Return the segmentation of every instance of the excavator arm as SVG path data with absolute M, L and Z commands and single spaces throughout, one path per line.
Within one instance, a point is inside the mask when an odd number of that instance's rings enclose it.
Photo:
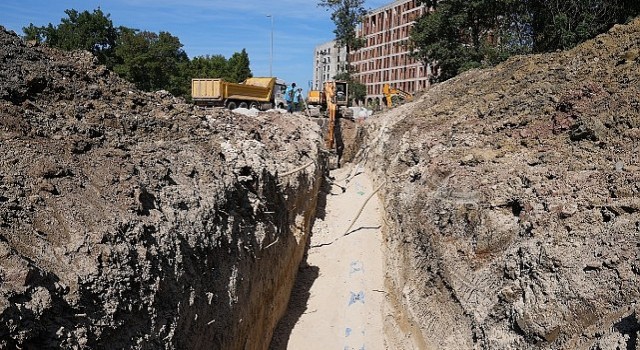
M 336 119 L 337 107 L 335 84 L 327 83 L 325 86 L 325 93 L 327 106 L 327 110 L 329 117 L 329 121 L 327 137 L 326 141 L 327 149 L 332 150 L 334 143 L 334 131 Z
M 348 83 L 345 81 L 328 81 L 324 83 L 324 88 L 323 90 L 325 98 L 327 111 L 329 119 L 328 130 L 326 140 L 326 145 L 329 150 L 333 149 L 335 140 L 335 128 L 339 112 L 343 118 L 344 117 L 349 114 L 350 110 L 348 110 Z
M 393 97 L 397 96 L 400 97 L 406 101 L 411 101 L 413 97 L 413 95 L 407 92 L 400 89 L 395 88 L 391 88 L 389 84 L 384 84 L 383 87 L 383 93 L 385 96 L 387 107 L 393 107 Z

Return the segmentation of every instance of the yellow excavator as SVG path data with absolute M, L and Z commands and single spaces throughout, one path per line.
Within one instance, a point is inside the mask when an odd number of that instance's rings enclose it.
M 383 94 L 385 95 L 387 107 L 391 108 L 399 104 L 400 100 L 405 101 L 410 101 L 413 99 L 413 95 L 403 90 L 395 88 L 389 87 L 391 86 L 387 83 L 383 85 Z
M 332 149 L 334 144 L 334 132 L 338 110 L 340 108 L 344 118 L 346 113 L 347 109 L 348 101 L 348 83 L 344 81 L 329 81 L 324 83 L 324 91 L 323 89 L 329 120 L 328 131 L 326 141 L 326 145 L 328 149 Z
M 328 81 L 324 82 L 322 90 L 313 90 L 309 91 L 307 101 L 309 113 L 310 116 L 320 116 L 324 110 L 329 119 L 327 136 L 326 137 L 326 145 L 328 149 L 332 149 L 334 144 L 334 131 L 336 123 L 336 119 L 339 112 L 342 117 L 349 118 L 352 112 L 348 108 L 348 82 L 339 80 L 337 81 Z

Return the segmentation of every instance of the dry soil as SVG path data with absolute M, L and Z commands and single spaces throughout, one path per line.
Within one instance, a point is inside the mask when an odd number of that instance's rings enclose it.
M 287 315 L 280 325 L 271 349 L 371 349 L 384 349 L 382 305 L 384 294 L 383 250 L 379 198 L 373 193 L 375 189 L 368 176 L 361 167 L 348 166 L 331 172 L 331 176 L 335 178 L 335 185 L 331 186 L 324 208 L 320 208 L 313 230 L 306 263 L 299 271 L 297 286 L 294 290 Z

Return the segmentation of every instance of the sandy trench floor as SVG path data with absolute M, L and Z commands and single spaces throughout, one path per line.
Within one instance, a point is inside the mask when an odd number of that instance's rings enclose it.
M 368 175 L 357 168 L 349 166 L 332 171 L 331 175 L 339 186 L 331 185 L 331 193 L 327 195 L 324 216 L 316 219 L 311 237 L 306 264 L 301 267 L 285 318 L 281 321 L 271 344 L 271 349 L 308 349 L 371 350 L 384 349 L 382 304 L 384 299 L 384 277 L 380 211 L 382 207 L 376 193 L 371 197 L 353 225 L 347 230 L 367 199 L 375 189 Z M 346 191 L 341 190 L 347 178 Z

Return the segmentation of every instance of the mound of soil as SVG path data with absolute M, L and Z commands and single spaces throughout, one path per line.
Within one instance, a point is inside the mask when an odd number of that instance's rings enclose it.
M 265 349 L 276 322 L 284 312 L 311 225 L 324 166 L 319 127 L 301 117 L 265 113 L 253 118 L 219 109 L 200 111 L 164 92 L 143 93 L 102 66 L 87 52 L 62 52 L 44 47 L 26 45 L 17 35 L 0 29 L 0 348 L 94 348 Z
M 389 333 L 394 335 L 397 348 L 416 346 L 438 349 L 637 349 L 640 326 L 636 303 L 640 297 L 640 69 L 640 19 L 627 26 L 619 26 L 572 50 L 550 54 L 514 57 L 493 69 L 471 71 L 434 87 L 419 100 L 374 118 L 362 156 L 379 182 L 386 181 L 384 198 L 389 226 L 387 236 L 390 252 L 387 260 L 393 311 L 401 317 Z

